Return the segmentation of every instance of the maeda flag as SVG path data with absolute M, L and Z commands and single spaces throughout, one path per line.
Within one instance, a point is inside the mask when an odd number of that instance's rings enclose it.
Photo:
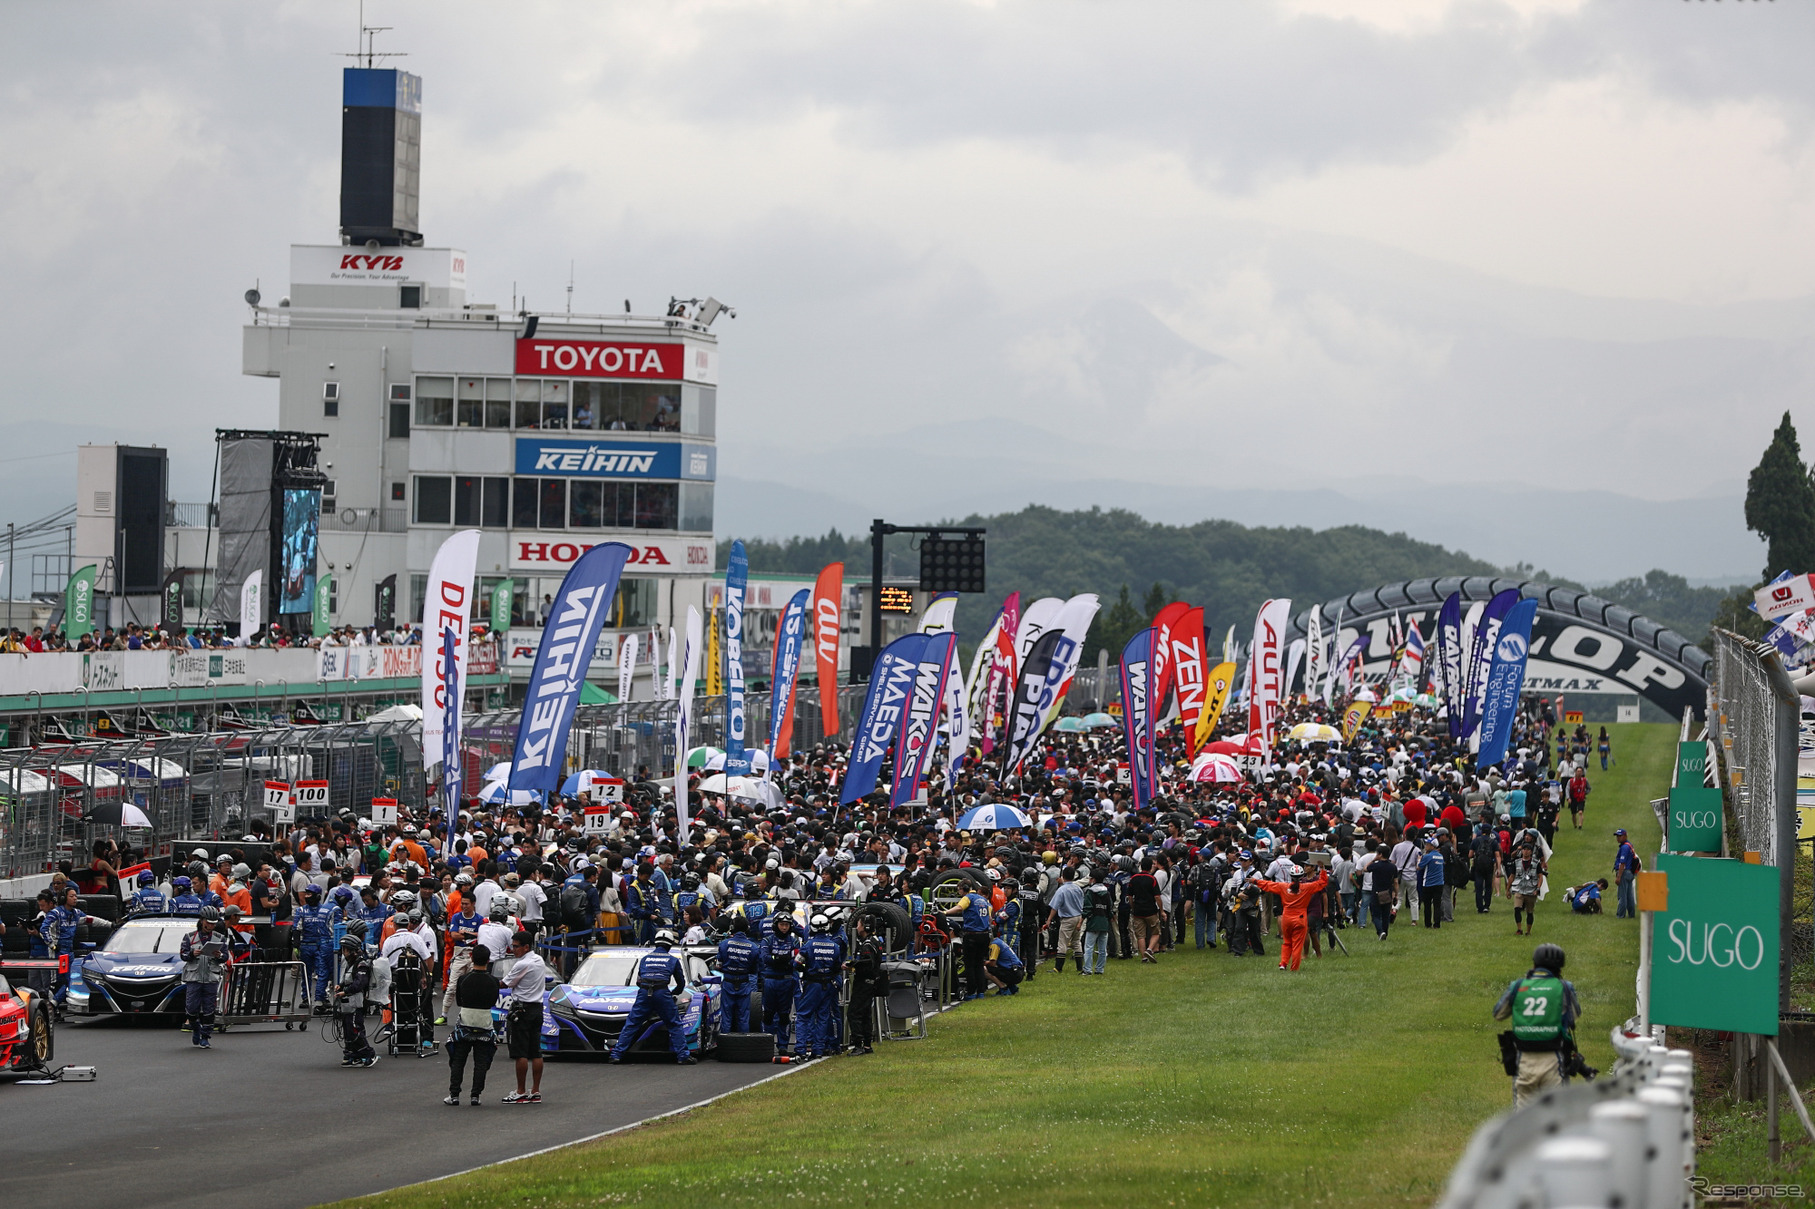
M 914 797 L 934 745 L 937 725 L 955 655 L 956 635 L 948 632 L 921 635 L 925 639 L 916 663 L 910 696 L 897 733 L 890 806 L 900 806 Z
M 848 805 L 875 790 L 883 760 L 890 752 L 911 692 L 921 655 L 931 637 L 915 633 L 900 637 L 884 648 L 873 667 L 866 697 L 852 740 L 852 746 L 840 793 L 841 804 Z

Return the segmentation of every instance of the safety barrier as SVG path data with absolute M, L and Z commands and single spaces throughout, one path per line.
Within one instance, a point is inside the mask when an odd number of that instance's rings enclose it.
M 1672 1050 L 1616 1029 L 1613 1042 L 1621 1057 L 1612 1071 L 1596 1081 L 1550 1089 L 1522 1107 L 1489 1120 L 1477 1130 L 1454 1170 L 1438 1209 L 1578 1209 L 1585 1206 L 1619 1205 L 1624 1209 L 1682 1209 L 1694 1205 L 1693 1061 L 1687 1050 Z
M 306 1025 L 311 1019 L 311 1007 L 307 994 L 307 974 L 301 961 L 273 962 L 243 962 L 228 966 L 217 1012 L 217 1021 L 221 1027 L 240 1025 L 282 1023 L 288 1029 L 298 1024 Z

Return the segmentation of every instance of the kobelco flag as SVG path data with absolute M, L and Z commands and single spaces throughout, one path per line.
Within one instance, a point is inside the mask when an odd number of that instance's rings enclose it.
M 747 556 L 742 540 L 734 540 L 730 551 L 725 586 L 725 661 L 727 708 L 724 770 L 727 776 L 748 774 L 751 763 L 746 753 L 747 732 L 742 645 L 744 609 L 748 570 Z
M 822 728 L 825 735 L 830 736 L 839 733 L 838 696 L 838 669 L 841 623 L 843 563 L 832 563 L 823 568 L 817 578 L 813 591 L 813 612 L 812 621 L 822 717 Z
M 1537 608 L 1537 600 L 1525 599 L 1514 604 L 1501 621 L 1495 642 L 1492 665 L 1486 680 L 1477 768 L 1484 770 L 1505 760 L 1512 733 L 1529 653 L 1531 631 Z
M 449 698 L 464 700 L 471 598 L 480 533 L 476 528 L 455 532 L 442 542 L 431 563 L 423 607 L 423 668 L 420 703 L 423 717 L 422 749 L 425 766 L 441 762 Z M 444 656 L 443 631 L 454 631 L 455 662 L 450 667 Z
M 769 748 L 772 768 L 787 757 L 793 730 L 793 715 L 797 682 L 804 639 L 809 590 L 803 587 L 790 599 L 779 620 L 772 667 Z
M 587 550 L 571 567 L 554 599 L 527 686 L 508 788 L 551 793 L 558 791 L 570 727 L 594 648 L 632 548 L 620 542 L 608 542 Z M 676 789 L 684 795 L 684 783 Z
M 1250 658 L 1249 734 L 1259 736 L 1262 748 L 1270 751 L 1282 703 L 1284 636 L 1289 621 L 1290 599 L 1273 599 L 1264 603 L 1257 615 Z
M 1143 810 L 1150 804 L 1153 792 L 1153 721 L 1151 696 L 1154 630 L 1149 628 L 1137 633 L 1125 646 L 1120 663 L 1124 734 L 1137 810 Z
M 902 805 L 914 796 L 934 744 L 937 724 L 955 652 L 956 635 L 950 632 L 923 635 L 925 640 L 916 663 L 911 694 L 896 737 L 893 784 L 891 790 L 891 807 Z
M 840 804 L 848 805 L 876 789 L 882 759 L 890 752 L 912 689 L 921 654 L 932 638 L 916 633 L 898 638 L 882 650 L 873 668 L 864 705 L 853 738 L 849 761 L 841 788 Z

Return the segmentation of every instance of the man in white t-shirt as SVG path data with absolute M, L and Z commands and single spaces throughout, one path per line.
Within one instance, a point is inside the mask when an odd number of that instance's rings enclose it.
M 539 1088 L 544 1066 L 541 1048 L 543 999 L 548 972 L 546 964 L 533 950 L 533 936 L 527 931 L 519 931 L 512 938 L 508 954 L 516 961 L 502 983 L 512 993 L 507 1030 L 510 1056 L 515 1060 L 517 1091 L 503 1098 L 506 1104 L 541 1103 Z M 533 1084 L 526 1090 L 525 1079 L 533 1070 Z
M 543 919 L 543 908 L 548 896 L 540 881 L 541 869 L 536 865 L 530 872 L 514 889 L 522 903 L 520 918 L 523 929 L 534 934 L 541 930 Z

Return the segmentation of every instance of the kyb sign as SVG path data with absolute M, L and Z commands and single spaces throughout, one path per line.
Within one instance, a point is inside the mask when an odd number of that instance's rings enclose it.
M 1667 874 L 1669 911 L 1657 913 L 1652 921 L 1651 1016 L 1656 1023 L 1775 1036 L 1778 1030 L 1779 928 L 1779 869 L 1736 861 L 1664 854 L 1657 858 L 1659 871 Z

